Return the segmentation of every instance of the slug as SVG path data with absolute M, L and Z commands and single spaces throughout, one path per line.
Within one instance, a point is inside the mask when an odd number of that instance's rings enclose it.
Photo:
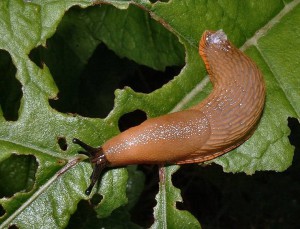
M 255 129 L 263 111 L 265 99 L 265 86 L 262 74 L 254 62 L 228 41 L 225 33 L 221 30 L 218 31 L 205 31 L 199 43 L 199 53 L 205 64 L 211 81 L 213 85 L 213 89 L 210 95 L 200 103 L 186 110 L 168 114 L 158 117 L 149 119 L 137 126 L 129 129 L 110 139 L 100 147 L 94 148 L 75 138 L 72 142 L 79 145 L 87 151 L 81 152 L 89 156 L 91 162 L 94 166 L 90 184 L 85 193 L 89 195 L 101 172 L 106 166 L 113 167 L 134 164 L 175 164 L 198 163 L 213 159 L 239 146 L 251 136 Z

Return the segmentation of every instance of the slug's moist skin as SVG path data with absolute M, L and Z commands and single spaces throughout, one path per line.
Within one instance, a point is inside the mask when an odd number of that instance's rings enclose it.
M 265 86 L 262 74 L 253 61 L 228 41 L 225 33 L 220 29 L 219 31 L 205 31 L 200 41 L 199 52 L 205 64 L 213 86 L 213 91 L 205 100 L 189 109 L 149 119 L 137 126 L 123 132 L 104 143 L 102 147 L 96 148 L 91 147 L 75 138 L 73 142 L 83 147 L 87 152 L 80 152 L 88 155 L 94 167 L 90 185 L 85 193 L 89 195 L 103 168 L 107 166 L 122 166 L 132 164 L 159 164 L 170 163 L 174 164 L 197 163 L 213 159 L 239 146 L 251 136 L 255 129 L 262 113 L 265 99 Z

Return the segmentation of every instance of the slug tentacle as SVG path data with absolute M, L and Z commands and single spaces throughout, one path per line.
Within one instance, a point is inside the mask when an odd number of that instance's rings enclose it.
M 73 141 L 74 144 L 77 144 L 81 146 L 87 152 L 83 151 L 79 151 L 79 153 L 89 156 L 90 161 L 94 166 L 94 168 L 90 178 L 91 181 L 89 187 L 86 189 L 85 194 L 88 195 L 90 194 L 102 171 L 105 167 L 109 164 L 104 153 L 103 152 L 102 147 L 95 148 L 88 145 L 80 140 L 76 138 L 74 138 Z

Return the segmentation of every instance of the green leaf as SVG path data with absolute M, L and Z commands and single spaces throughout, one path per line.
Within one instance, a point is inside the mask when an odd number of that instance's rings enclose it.
M 182 198 L 181 198 L 179 189 L 178 189 L 173 186 L 171 180 L 173 172 L 174 174 L 178 170 L 179 166 L 171 166 L 166 169 L 168 167 L 160 167 L 160 175 L 159 192 L 156 197 L 157 204 L 154 210 L 155 223 L 153 224 L 151 228 L 201 228 L 198 222 L 189 212 L 176 209 L 176 202 L 182 202 Z
M 299 1 L 234 1 L 174 0 L 152 3 L 146 0 L 126 1 L 48 0 L 44 1 L 2 0 L 0 4 L 0 134 L 0 187 L 6 187 L 1 192 L 0 206 L 4 209 L 0 219 L 1 227 L 15 225 L 20 228 L 59 228 L 66 227 L 80 200 L 88 200 L 83 191 L 88 187 L 91 167 L 82 156 L 77 156 L 78 148 L 70 142 L 74 136 L 92 145 L 100 145 L 111 137 L 118 134 L 118 120 L 122 115 L 135 110 L 143 110 L 149 118 L 186 108 L 199 102 L 210 93 L 211 88 L 204 65 L 198 55 L 198 42 L 204 30 L 224 29 L 231 41 L 255 61 L 263 72 L 267 87 L 267 98 L 264 113 L 257 130 L 251 138 L 236 150 L 214 160 L 227 172 L 243 172 L 250 174 L 262 170 L 283 171 L 292 163 L 293 149 L 288 140 L 287 117 L 300 117 L 299 68 L 298 57 L 300 29 L 298 25 L 300 12 Z M 115 71 L 103 71 L 107 78 L 103 80 L 104 87 L 117 88 L 117 82 L 131 75 L 139 67 L 131 61 L 159 70 L 174 65 L 185 65 L 179 75 L 159 89 L 149 94 L 138 93 L 127 87 L 115 91 L 114 107 L 105 119 L 81 117 L 68 112 L 83 112 L 88 105 L 88 101 L 81 103 L 84 94 L 80 88 L 80 80 L 87 64 L 97 46 L 103 43 L 121 57 L 126 57 L 131 60 L 117 66 Z M 129 210 L 139 195 L 144 181 L 140 177 L 130 189 L 127 185 L 134 175 L 123 169 L 110 169 L 105 173 L 94 192 L 102 195 L 102 199 L 96 207 L 97 216 L 106 217 L 103 221 L 93 218 L 94 225 L 104 225 L 111 228 L 136 227 L 130 221 Z M 155 218 L 153 228 L 163 228 L 175 226 L 195 228 L 201 227 L 189 212 L 177 210 L 176 202 L 182 201 L 178 190 L 172 185 L 171 178 L 178 166 L 162 168 L 165 180 L 161 181 L 154 214 Z M 28 170 L 28 176 L 19 176 L 9 164 Z M 96 117 L 103 105 L 95 103 L 91 117 Z M 104 97 L 103 101 L 111 101 L 113 96 Z M 59 98 L 57 108 L 52 99 Z M 65 143 L 65 149 L 59 145 L 59 140 Z M 113 5 L 93 5 L 101 2 Z M 15 160 L 25 156 L 20 163 Z M 41 60 L 41 67 L 36 60 Z M 109 110 L 109 104 L 104 107 Z M 17 180 L 18 186 L 13 185 Z

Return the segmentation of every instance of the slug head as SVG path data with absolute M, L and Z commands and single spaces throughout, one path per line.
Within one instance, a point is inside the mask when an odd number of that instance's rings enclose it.
M 88 188 L 86 189 L 85 193 L 86 195 L 90 195 L 91 192 L 100 175 L 102 171 L 108 164 L 108 160 L 107 160 L 105 155 L 104 155 L 102 147 L 99 147 L 95 148 L 90 146 L 83 142 L 78 139 L 74 138 L 73 141 L 73 143 L 81 146 L 85 151 L 79 151 L 80 154 L 83 154 L 89 156 L 90 161 L 92 165 L 94 165 L 93 171 L 90 178 L 90 184 Z

